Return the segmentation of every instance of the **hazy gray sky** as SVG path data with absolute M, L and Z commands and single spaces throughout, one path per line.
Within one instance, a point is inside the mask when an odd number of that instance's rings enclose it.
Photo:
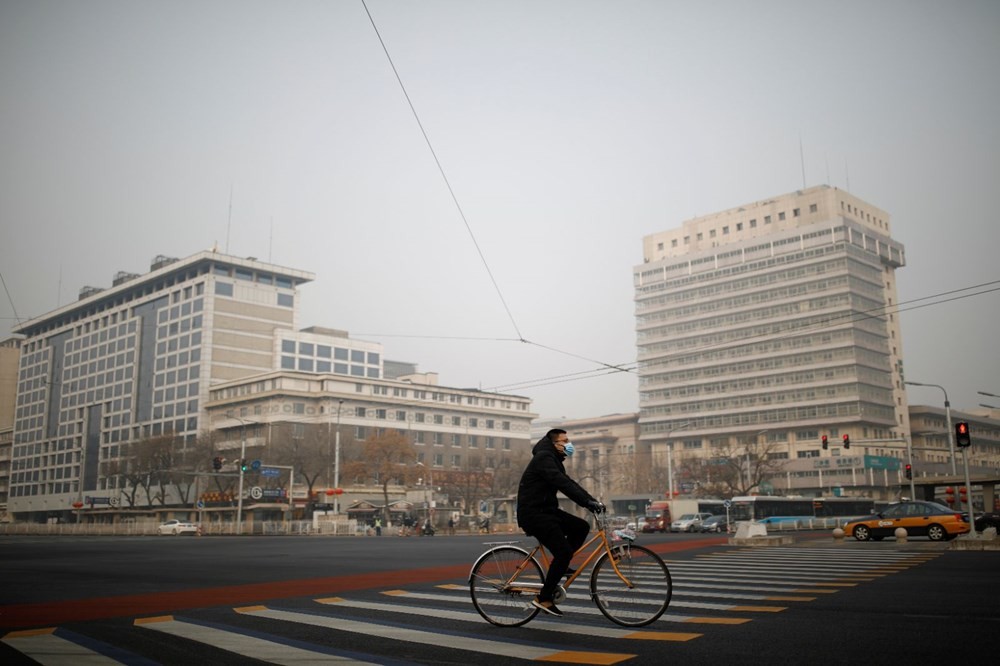
M 385 345 L 386 358 L 413 361 L 449 386 L 503 388 L 532 397 L 542 417 L 585 417 L 637 409 L 637 379 L 623 373 L 572 381 L 557 379 L 601 366 L 635 361 L 632 270 L 641 260 L 641 238 L 690 218 L 796 190 L 804 184 L 840 186 L 890 213 L 895 237 L 906 245 L 908 265 L 897 273 L 902 307 L 928 306 L 901 312 L 907 379 L 944 385 L 956 409 L 991 401 L 975 391 L 1000 392 L 1000 291 L 944 302 L 935 295 L 1000 280 L 996 192 L 1000 183 L 1000 2 L 986 1 L 742 2 L 367 0 L 370 10 L 507 305 L 508 316 L 420 132 L 361 1 L 35 2 L 0 0 L 0 268 L 11 298 L 0 296 L 1 336 L 16 322 L 73 301 L 81 285 L 109 286 L 115 271 L 146 272 L 155 255 L 182 257 L 211 247 L 317 273 L 317 280 L 301 289 L 301 324 L 334 327 Z M 941 391 L 916 388 L 910 402 L 940 405 Z M 999 285 L 954 293 L 965 297 Z

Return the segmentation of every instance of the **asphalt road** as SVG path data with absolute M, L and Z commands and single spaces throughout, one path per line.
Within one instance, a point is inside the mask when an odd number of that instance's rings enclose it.
M 81 648 L 114 659 L 106 663 L 223 664 L 280 663 L 294 655 L 298 663 L 322 663 L 342 658 L 382 664 L 515 663 L 541 658 L 569 663 L 686 664 L 842 664 L 873 660 L 922 664 L 960 658 L 995 662 L 1000 616 L 1000 552 L 953 551 L 925 541 L 836 544 L 822 534 L 802 535 L 792 547 L 739 548 L 726 545 L 725 537 L 674 534 L 640 537 L 669 563 L 674 581 L 674 595 L 668 613 L 641 637 L 604 619 L 589 600 L 582 585 L 564 606 L 565 619 L 536 619 L 521 629 L 494 628 L 474 613 L 466 587 L 470 565 L 484 548 L 482 536 L 388 537 L 3 537 L 0 546 L 0 664 L 32 663 L 28 654 L 52 663 L 77 664 Z M 494 535 L 490 541 L 508 540 L 513 535 Z

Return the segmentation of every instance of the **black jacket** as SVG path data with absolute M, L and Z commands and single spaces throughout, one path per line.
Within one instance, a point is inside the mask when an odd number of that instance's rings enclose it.
M 535 513 L 553 513 L 558 509 L 557 490 L 561 492 L 581 506 L 586 507 L 589 501 L 596 501 L 588 492 L 566 474 L 563 462 L 565 456 L 559 452 L 548 437 L 542 437 L 533 448 L 533 457 L 527 466 L 520 480 L 517 499 L 517 515 L 520 526 L 522 518 L 529 519 Z

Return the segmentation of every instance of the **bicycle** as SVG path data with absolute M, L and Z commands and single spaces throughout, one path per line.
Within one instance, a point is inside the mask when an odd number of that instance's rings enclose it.
M 555 592 L 554 600 L 558 605 L 566 599 L 566 591 L 593 562 L 590 578 L 590 596 L 603 615 L 616 624 L 628 627 L 640 627 L 652 623 L 664 613 L 670 602 L 672 594 L 672 581 L 668 568 L 659 556 L 647 548 L 634 544 L 635 534 L 632 530 L 614 530 L 609 538 L 609 520 L 606 514 L 594 513 L 595 525 L 599 530 L 573 556 L 579 555 L 594 545 L 585 559 Z M 540 543 L 529 551 L 517 545 L 520 541 L 486 543 L 489 548 L 474 563 L 469 576 L 470 593 L 474 607 L 485 620 L 500 627 L 515 627 L 524 625 L 540 612 L 531 602 L 542 587 L 550 559 Z M 545 565 L 539 564 L 538 556 Z

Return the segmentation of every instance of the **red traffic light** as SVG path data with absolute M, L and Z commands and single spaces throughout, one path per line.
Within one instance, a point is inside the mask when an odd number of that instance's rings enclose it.
M 905 477 L 908 479 L 912 479 L 912 465 L 910 464 L 906 464 L 905 467 Z
M 956 440 L 956 446 L 961 447 L 967 447 L 971 445 L 971 437 L 968 422 L 959 422 L 955 424 Z
M 827 435 L 822 435 L 821 440 L 823 449 L 826 450 L 828 449 L 828 439 Z
M 842 437 L 843 443 L 843 445 L 845 449 L 849 449 L 850 445 L 850 439 L 849 435 L 845 433 Z

